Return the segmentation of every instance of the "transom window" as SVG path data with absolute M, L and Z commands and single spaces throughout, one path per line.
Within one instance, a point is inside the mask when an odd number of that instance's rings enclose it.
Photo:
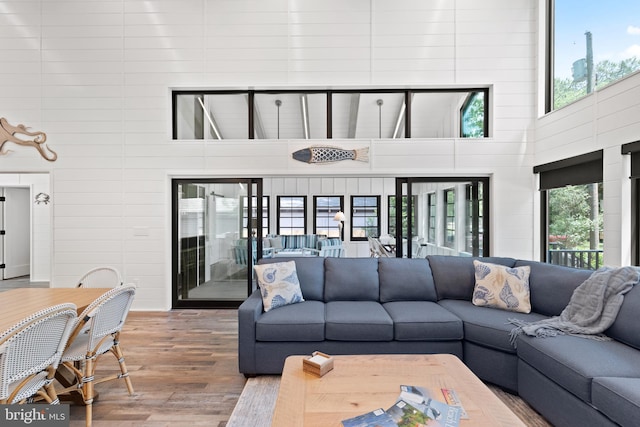
M 381 139 L 408 138 L 480 138 L 488 136 L 489 89 L 480 87 L 465 88 L 399 89 L 365 89 L 331 90 L 326 89 L 254 90 L 178 90 L 172 91 L 172 113 L 173 139 L 179 140 L 268 139 L 329 139 L 377 138 Z

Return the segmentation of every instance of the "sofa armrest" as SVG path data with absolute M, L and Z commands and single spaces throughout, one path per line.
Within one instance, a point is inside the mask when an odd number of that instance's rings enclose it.
M 263 312 L 263 306 L 261 294 L 258 288 L 238 307 L 238 344 L 239 366 L 239 371 L 246 375 L 252 375 L 256 373 L 255 349 L 256 335 L 256 322 Z

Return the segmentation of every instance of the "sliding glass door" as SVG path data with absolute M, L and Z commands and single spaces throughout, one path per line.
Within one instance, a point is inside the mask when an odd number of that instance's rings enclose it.
M 254 237 L 262 235 L 263 216 L 262 179 L 175 179 L 172 186 L 173 208 L 173 307 L 236 307 L 249 296 L 253 289 L 251 270 L 261 251 L 261 240 Z
M 489 256 L 489 177 L 416 177 L 416 178 L 396 178 L 396 195 L 389 198 L 389 234 L 396 238 L 396 255 L 403 257 L 422 257 L 429 255 Z

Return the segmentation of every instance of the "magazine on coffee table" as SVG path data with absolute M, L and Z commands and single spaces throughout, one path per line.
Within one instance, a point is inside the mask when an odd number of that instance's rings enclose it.
M 397 425 L 391 416 L 384 409 L 380 408 L 373 411 L 351 418 L 342 421 L 342 425 L 345 427 L 396 427 Z
M 429 422 L 425 424 L 429 426 L 452 427 L 459 427 L 461 416 L 461 408 L 457 406 L 453 406 L 443 402 L 433 399 L 428 390 L 422 387 L 407 385 L 400 385 L 401 392 L 398 400 L 408 402 L 413 406 L 422 412 L 429 418 Z

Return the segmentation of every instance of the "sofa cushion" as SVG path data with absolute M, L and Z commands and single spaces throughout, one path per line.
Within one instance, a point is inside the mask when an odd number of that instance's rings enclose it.
M 533 261 L 516 260 L 515 266 L 530 266 L 531 270 L 529 280 L 532 311 L 549 316 L 558 316 L 564 309 L 569 302 L 574 290 L 591 275 L 593 271 L 572 268 Z
M 628 345 L 632 346 L 637 349 L 640 349 L 640 323 L 637 318 L 640 312 L 640 286 L 636 285 L 624 296 L 623 303 L 613 324 L 605 333 L 609 336 Z
M 325 301 L 379 301 L 379 295 L 378 260 L 374 258 L 324 258 L 325 278 Z
M 637 425 L 640 418 L 640 378 L 600 377 L 593 379 L 592 388 L 592 403 L 595 407 L 606 415 L 615 422 L 623 426 L 628 426 Z
M 437 297 L 429 264 L 426 259 L 390 258 L 378 258 L 378 264 L 380 287 L 380 302 L 401 301 L 436 301 Z
M 256 341 L 275 341 L 279 342 L 294 341 L 323 341 L 325 329 L 325 310 L 324 303 L 319 301 L 306 301 L 300 303 L 286 306 L 262 314 L 256 322 Z
M 259 264 L 264 264 L 273 263 L 291 260 L 296 263 L 296 269 L 303 297 L 306 300 L 313 300 L 322 301 L 324 296 L 324 259 L 316 257 L 299 257 L 285 258 L 282 257 L 278 258 L 264 258 L 259 261 Z
M 394 336 L 393 325 L 393 321 L 380 303 L 372 301 L 334 301 L 325 303 L 325 321 L 326 323 L 325 334 L 327 340 L 348 341 L 392 341 Z
M 504 265 L 511 267 L 515 264 L 515 259 L 510 258 L 490 257 L 483 257 L 479 258 L 437 255 L 429 255 L 427 258 L 429 262 L 438 296 L 438 299 L 460 299 L 471 301 L 475 282 L 475 272 L 473 261 L 475 259 L 485 262 Z
M 530 266 L 512 267 L 508 267 L 501 265 L 474 260 L 475 274 L 476 281 L 472 301 L 474 305 L 481 306 L 486 306 L 505 310 L 526 313 L 531 312 L 529 281 Z
M 640 377 L 640 351 L 616 341 L 599 341 L 575 336 L 563 335 L 547 338 L 539 338 L 522 335 L 517 338 L 517 353 L 519 358 L 585 402 L 591 402 L 591 382 L 594 377 Z
M 296 271 L 296 265 L 294 261 L 286 261 L 277 263 L 256 265 L 253 267 L 256 274 L 257 281 L 260 288 L 263 301 L 264 312 L 266 312 L 279 307 L 304 301 Z
M 516 326 L 510 323 L 509 319 L 517 319 L 526 322 L 531 322 L 541 320 L 547 317 L 533 312 L 528 314 L 512 312 L 488 307 L 480 307 L 476 306 L 469 301 L 455 300 L 440 300 L 438 304 L 450 311 L 463 320 L 464 328 L 464 339 L 479 345 L 509 353 L 515 354 L 516 350 L 510 341 L 510 332 Z
M 393 321 L 394 329 L 394 339 L 398 341 L 426 341 L 459 340 L 463 339 L 463 330 L 462 321 L 455 315 L 434 302 L 428 301 L 398 301 L 384 303 L 383 306 Z

